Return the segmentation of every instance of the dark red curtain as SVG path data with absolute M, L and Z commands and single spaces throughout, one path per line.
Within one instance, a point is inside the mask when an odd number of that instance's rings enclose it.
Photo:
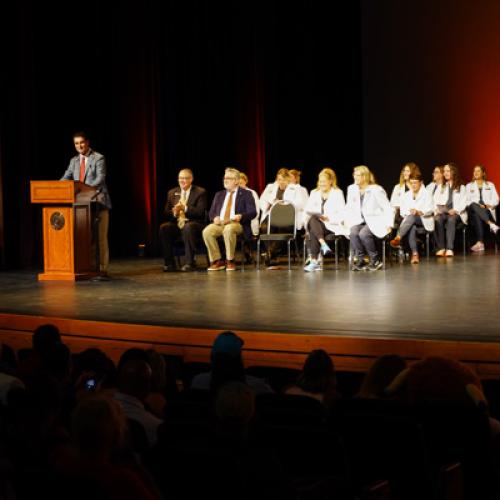
M 281 166 L 303 169 L 305 185 L 313 184 L 317 171 L 325 164 L 341 165 L 361 155 L 360 89 L 359 6 L 345 5 L 332 17 L 329 2 L 320 0 L 311 7 L 302 1 L 236 2 L 199 0 L 187 3 L 155 0 L 113 3 L 92 0 L 86 1 L 83 18 L 80 4 L 54 5 L 25 0 L 9 4 L 7 29 L 2 32 L 1 115 L 0 128 L 5 255 L 8 267 L 42 266 L 41 209 L 29 203 L 29 181 L 35 179 L 59 179 L 73 154 L 72 132 L 84 129 L 90 136 L 92 147 L 106 156 L 108 168 L 107 182 L 113 203 L 110 222 L 110 249 L 112 258 L 135 255 L 139 244 L 145 244 L 149 255 L 158 255 L 157 229 L 160 223 L 167 190 L 177 184 L 177 171 L 185 166 L 193 169 L 196 183 L 208 188 L 210 200 L 221 187 L 224 168 L 232 165 L 248 173 L 252 188 L 260 192 Z M 352 48 L 343 42 L 341 25 L 354 27 Z M 75 27 L 83 19 L 85 37 L 81 40 Z

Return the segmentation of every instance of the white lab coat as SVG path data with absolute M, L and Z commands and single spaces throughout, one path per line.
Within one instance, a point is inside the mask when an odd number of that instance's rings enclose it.
M 245 189 L 249 190 L 252 194 L 255 202 L 257 215 L 253 220 L 252 218 L 251 224 L 252 234 L 255 235 L 259 235 L 260 231 L 260 209 L 259 196 L 256 191 L 247 187 L 243 189 Z
M 296 222 L 296 227 L 298 231 L 303 228 L 304 220 L 304 209 L 307 198 L 304 199 L 303 188 L 302 186 L 295 184 L 288 184 L 283 195 L 283 201 L 287 201 L 293 204 L 295 208 Z M 278 187 L 278 183 L 274 182 L 267 185 L 260 197 L 260 201 L 259 201 L 261 213 L 260 222 L 262 223 L 268 215 L 272 206 L 276 202 Z
M 394 186 L 391 196 L 390 200 L 390 204 L 394 211 L 398 208 L 402 207 L 401 206 L 402 199 L 406 191 L 405 190 L 405 184 L 402 185 L 398 184 Z
M 491 205 L 490 211 L 494 220 L 496 221 L 496 213 L 495 209 L 499 202 L 499 197 L 495 187 L 494 183 L 488 181 L 484 181 L 483 186 L 482 194 L 484 205 Z M 479 189 L 476 180 L 467 184 L 466 187 L 467 207 L 472 203 L 479 203 L 480 198 Z
M 415 199 L 411 190 L 406 192 L 401 199 L 400 213 L 403 219 L 407 217 L 412 209 L 415 209 L 423 213 L 421 217 L 422 223 L 425 229 L 430 232 L 434 230 L 434 205 L 432 196 L 426 188 L 422 185 Z
M 325 227 L 337 235 L 346 235 L 346 228 L 342 224 L 345 211 L 345 198 L 342 190 L 338 188 L 336 189 L 333 188 L 330 192 L 328 197 L 324 205 L 324 210 L 323 215 L 327 216 L 329 221 L 324 221 Z M 311 192 L 305 208 L 305 217 L 304 224 L 306 227 L 311 215 L 317 214 L 321 214 L 322 197 L 320 189 L 314 189 Z
M 388 233 L 389 228 L 392 228 L 394 223 L 394 213 L 385 191 L 381 186 L 374 184 L 367 186 L 362 205 L 361 204 L 359 187 L 355 183 L 348 187 L 347 194 L 347 198 L 344 222 L 350 233 L 350 228 L 363 222 L 363 216 L 368 227 L 373 234 L 379 238 L 385 237 Z
M 453 209 L 458 212 L 463 223 L 467 225 L 468 215 L 466 210 L 467 204 L 467 200 L 466 189 L 464 185 L 462 185 L 459 191 L 453 191 Z M 445 185 L 445 188 L 442 192 L 439 186 L 435 190 L 436 184 L 432 181 L 426 188 L 433 198 L 434 210 L 437 215 L 437 205 L 444 205 L 447 203 L 449 194 L 448 189 L 448 185 Z

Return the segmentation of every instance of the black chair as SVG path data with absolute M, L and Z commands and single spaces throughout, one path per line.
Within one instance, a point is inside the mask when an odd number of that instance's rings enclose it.
M 181 258 L 185 256 L 185 251 L 184 242 L 181 236 L 175 240 L 173 244 L 173 252 L 177 267 L 180 268 L 181 266 Z M 197 243 L 196 248 L 196 256 L 203 255 L 206 259 L 208 266 L 209 264 L 208 251 L 201 237 Z
M 296 255 L 299 254 L 296 241 L 296 230 L 295 207 L 291 203 L 283 201 L 277 201 L 272 207 L 268 216 L 268 222 L 267 233 L 259 235 L 257 242 L 257 270 L 260 270 L 260 242 L 281 241 L 287 243 L 288 257 L 288 270 L 291 270 L 291 258 L 290 245 L 293 240 L 295 244 Z M 271 232 L 272 229 L 285 230 L 293 227 L 293 232 Z
M 322 403 L 315 399 L 307 396 L 286 394 L 261 394 L 256 397 L 256 412 L 259 422 L 270 425 L 308 425 L 317 426 L 324 422 L 326 418 L 326 410 Z
M 420 500 L 424 498 L 434 498 L 435 485 L 427 454 L 422 428 L 418 421 L 411 417 L 375 413 L 357 412 L 344 412 L 337 421 L 337 430 L 342 438 L 346 448 L 348 461 L 351 466 L 354 487 L 359 491 L 368 484 L 381 480 L 388 480 L 393 500 Z

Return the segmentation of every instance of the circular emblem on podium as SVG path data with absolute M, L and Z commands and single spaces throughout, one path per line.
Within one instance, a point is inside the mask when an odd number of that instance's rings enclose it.
M 51 215 L 50 220 L 51 227 L 55 230 L 60 230 L 64 227 L 65 223 L 65 219 L 63 215 L 59 212 L 55 212 Z

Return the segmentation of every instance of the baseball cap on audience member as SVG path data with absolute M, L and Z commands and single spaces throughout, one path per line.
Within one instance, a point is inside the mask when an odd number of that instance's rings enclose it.
M 232 331 L 224 331 L 217 336 L 212 347 L 212 355 L 214 354 L 223 353 L 234 356 L 237 356 L 241 354 L 241 349 L 245 342 Z

